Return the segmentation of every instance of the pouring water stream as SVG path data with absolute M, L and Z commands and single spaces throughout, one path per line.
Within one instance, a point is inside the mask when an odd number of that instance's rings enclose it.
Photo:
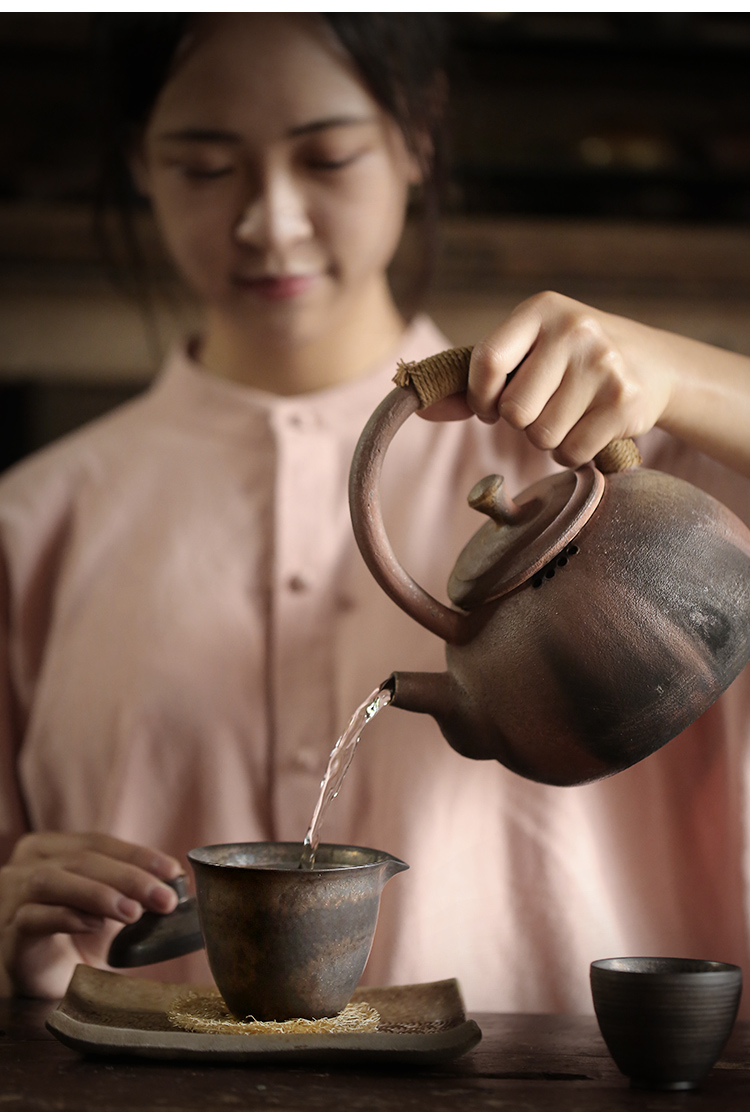
M 328 765 L 321 786 L 321 790 L 313 814 L 310 826 L 305 837 L 299 867 L 305 869 L 312 869 L 315 864 L 315 857 L 320 838 L 320 830 L 323 818 L 331 802 L 337 796 L 358 744 L 364 727 L 382 709 L 389 704 L 393 695 L 389 688 L 379 688 L 375 689 L 354 713 L 347 727 L 337 741 L 329 757 Z

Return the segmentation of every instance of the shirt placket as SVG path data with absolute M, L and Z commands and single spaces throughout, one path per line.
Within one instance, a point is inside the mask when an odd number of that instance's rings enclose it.
M 307 829 L 329 754 L 334 742 L 332 654 L 333 625 L 332 572 L 335 562 L 335 493 L 332 489 L 332 477 L 336 475 L 335 443 L 314 412 L 284 404 L 273 417 L 277 454 L 274 517 L 274 548 L 269 638 L 271 719 L 273 723 L 272 766 L 274 837 L 280 840 L 301 841 Z

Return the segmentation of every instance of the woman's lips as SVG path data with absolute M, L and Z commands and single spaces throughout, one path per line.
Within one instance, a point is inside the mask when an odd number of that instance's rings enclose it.
M 312 274 L 299 275 L 251 277 L 235 276 L 233 280 L 236 285 L 253 293 L 267 300 L 276 301 L 294 298 L 306 292 L 315 282 L 318 274 Z

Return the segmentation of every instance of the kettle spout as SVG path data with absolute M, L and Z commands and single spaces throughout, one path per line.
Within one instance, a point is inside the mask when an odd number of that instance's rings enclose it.
M 449 673 L 415 672 L 394 672 L 381 686 L 391 692 L 391 705 L 409 711 L 429 714 L 436 718 L 442 717 L 447 714 L 453 705 L 453 680 Z
M 437 673 L 425 672 L 395 672 L 381 685 L 392 692 L 391 705 L 405 710 L 431 715 L 436 721 L 443 735 L 454 750 L 467 757 L 483 759 L 497 756 L 486 744 L 484 724 L 480 724 L 463 689 L 450 672 Z

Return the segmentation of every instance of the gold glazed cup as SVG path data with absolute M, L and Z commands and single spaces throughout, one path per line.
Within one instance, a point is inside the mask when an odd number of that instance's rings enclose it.
M 234 1017 L 281 1021 L 296 1018 L 315 1019 L 337 1015 L 349 1001 L 363 973 L 373 941 L 382 889 L 389 878 L 409 866 L 387 853 L 369 848 L 323 844 L 318 847 L 314 869 L 300 869 L 301 843 L 236 843 L 195 848 L 187 854 L 194 872 L 199 915 L 210 967 L 218 988 Z

